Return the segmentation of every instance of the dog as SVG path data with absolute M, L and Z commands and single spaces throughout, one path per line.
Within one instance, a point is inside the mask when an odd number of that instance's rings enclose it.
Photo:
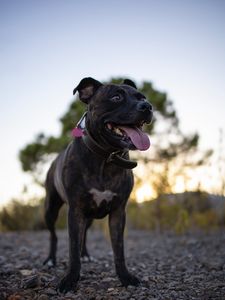
M 50 251 L 45 263 L 49 265 L 56 265 L 56 259 L 57 237 L 55 231 L 55 224 L 59 210 L 64 203 L 68 204 L 69 259 L 68 269 L 58 286 L 59 292 L 66 292 L 75 288 L 80 276 L 82 254 L 88 256 L 86 245 L 86 233 L 93 220 L 103 218 L 108 214 L 111 243 L 114 255 L 115 270 L 123 286 L 132 285 L 136 286 L 140 284 L 140 280 L 129 272 L 126 266 L 124 254 L 124 241 L 123 237 L 126 214 L 125 210 L 128 199 L 133 187 L 133 175 L 132 170 L 138 163 L 129 159 L 129 150 L 147 150 L 150 145 L 148 135 L 142 131 L 142 125 L 151 123 L 153 115 L 152 105 L 147 101 L 144 95 L 137 90 L 136 86 L 131 80 L 127 79 L 121 84 L 104 84 L 90 77 L 81 80 L 78 86 L 74 89 L 73 94 L 78 92 L 80 100 L 87 105 L 87 111 L 75 130 L 75 137 L 65 150 L 60 153 L 49 169 L 46 180 L 45 222 L 50 233 Z

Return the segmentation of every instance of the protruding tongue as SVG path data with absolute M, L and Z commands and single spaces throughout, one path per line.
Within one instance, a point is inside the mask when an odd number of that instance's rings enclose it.
M 130 127 L 120 126 L 120 127 L 129 137 L 136 148 L 142 151 L 147 150 L 150 146 L 150 141 L 148 135 L 145 133 L 140 129 L 136 127 Z

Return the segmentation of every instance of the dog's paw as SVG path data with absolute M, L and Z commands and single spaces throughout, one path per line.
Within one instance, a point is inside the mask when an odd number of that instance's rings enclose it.
M 76 280 L 73 275 L 69 274 L 68 274 L 64 276 L 61 280 L 57 287 L 57 290 L 61 293 L 65 293 L 72 290 L 75 290 L 77 282 L 79 278 L 79 276 Z
M 128 285 L 135 286 L 139 286 L 141 283 L 141 281 L 135 276 L 129 273 L 126 274 L 122 276 L 119 276 L 119 278 L 123 286 L 127 287 Z

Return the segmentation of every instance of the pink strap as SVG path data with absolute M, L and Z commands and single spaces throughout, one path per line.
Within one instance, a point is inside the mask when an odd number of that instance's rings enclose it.
M 75 137 L 82 137 L 84 134 L 83 130 L 81 128 L 75 127 L 72 131 L 72 136 Z

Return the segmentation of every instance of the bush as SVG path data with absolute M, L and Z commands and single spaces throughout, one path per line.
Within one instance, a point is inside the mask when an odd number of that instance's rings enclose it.
M 207 231 L 215 229 L 219 227 L 224 227 L 225 223 L 225 200 L 223 205 L 223 209 L 219 211 L 214 208 L 209 199 L 209 194 L 197 192 L 195 193 L 187 193 L 176 195 L 161 195 L 158 199 L 141 204 L 133 203 L 129 204 L 128 209 L 128 225 L 133 228 L 162 231 L 167 230 L 171 230 L 179 234 L 192 230 L 199 229 Z
M 158 199 L 140 204 L 134 202 L 130 202 L 127 209 L 127 227 L 135 229 L 155 230 L 159 231 L 168 230 L 172 230 L 178 234 L 181 234 L 187 231 L 197 229 L 199 228 L 208 231 L 220 227 L 224 227 L 225 223 L 225 205 L 222 201 L 222 205 L 219 210 L 214 208 L 207 197 L 207 194 L 201 193 L 186 193 L 178 195 L 162 195 Z M 43 199 L 36 205 L 26 204 L 17 200 L 13 200 L 9 206 L 0 212 L 0 230 L 3 231 L 26 230 L 38 230 L 46 228 L 43 217 L 44 211 Z M 55 228 L 62 229 L 67 226 L 67 208 L 65 204 L 60 213 Z M 108 221 L 106 217 L 105 219 L 94 222 L 93 227 L 102 230 L 108 237 Z
M 43 207 L 42 203 L 38 205 L 25 204 L 17 200 L 13 200 L 7 208 L 3 208 L 3 209 L 0 213 L 0 227 L 1 231 L 5 231 L 26 230 L 33 230 L 42 229 L 45 227 L 44 224 L 43 216 L 42 211 L 43 211 Z
M 211 229 L 215 229 L 219 227 L 219 221 L 218 216 L 214 210 L 210 209 L 204 212 L 194 212 L 192 217 L 193 227 L 202 229 L 207 231 Z

